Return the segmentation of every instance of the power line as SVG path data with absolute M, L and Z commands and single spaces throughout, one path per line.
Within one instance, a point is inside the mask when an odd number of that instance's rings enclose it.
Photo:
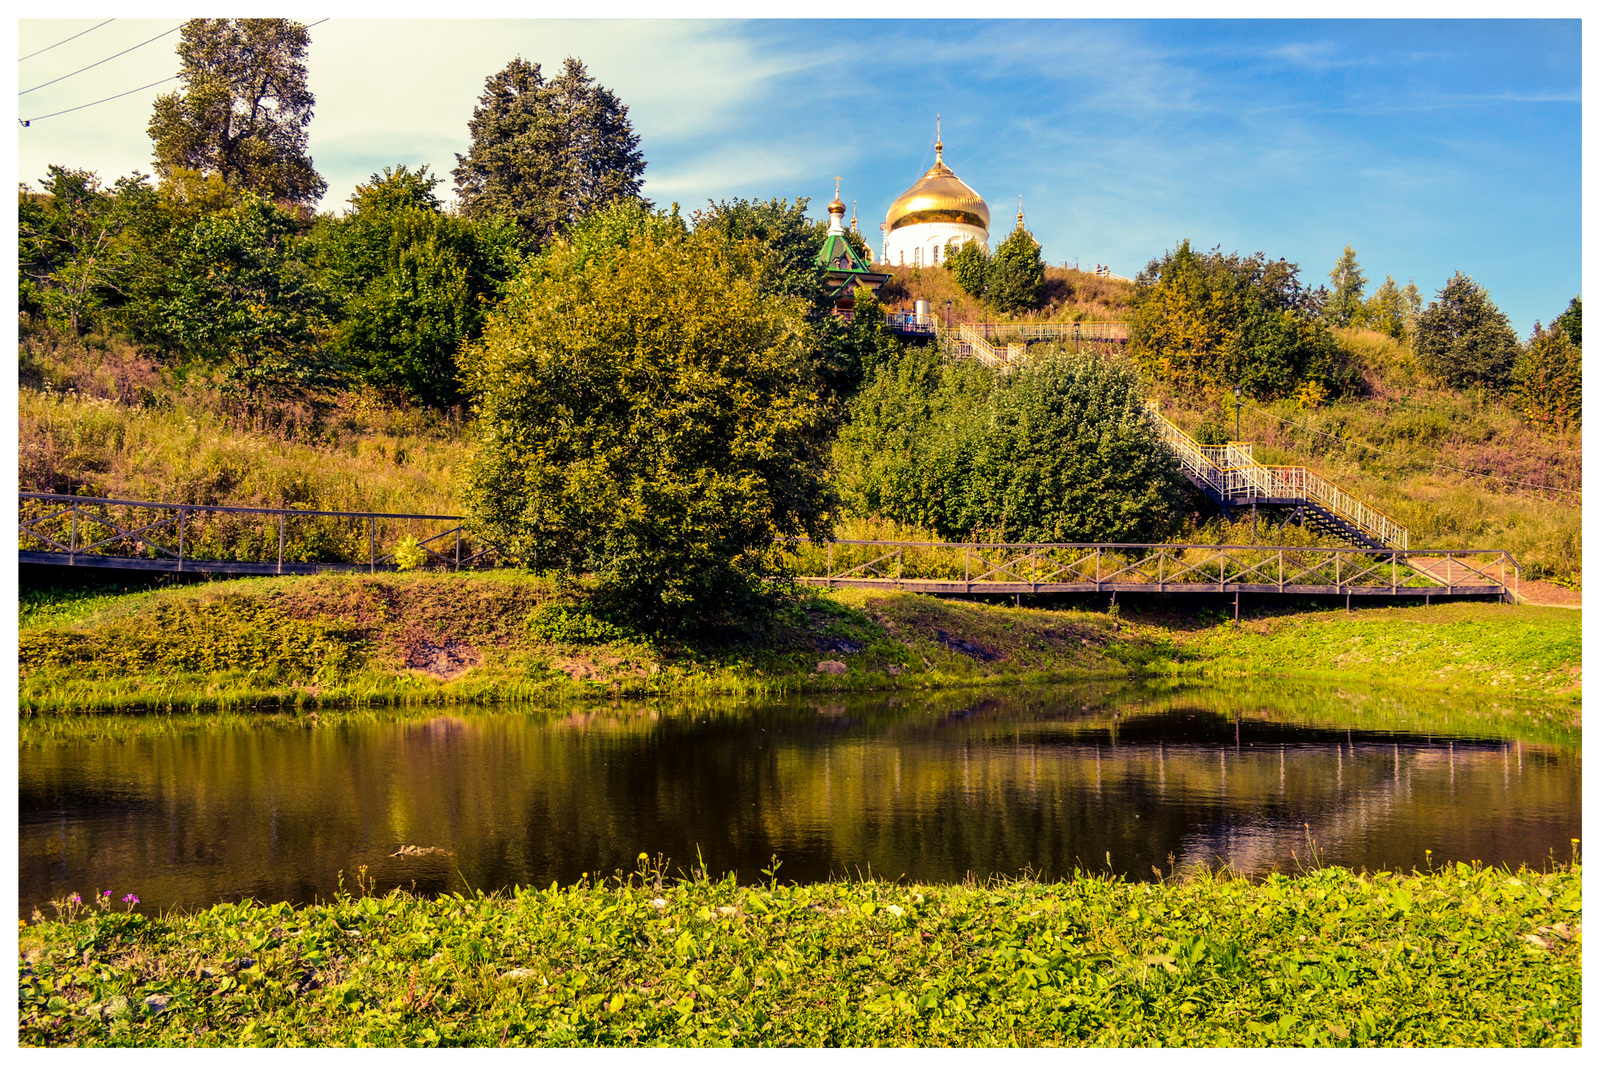
M 114 17 L 70 37 L 25 56 L 20 57 L 18 62 L 24 61 L 84 35 L 104 26 L 115 20 Z
M 19 92 L 20 96 L 57 83 L 93 68 L 177 31 L 184 24 L 180 24 L 158 35 L 106 58 L 50 81 Z
M 32 122 L 76 111 L 154 87 L 179 78 L 182 74 L 176 74 L 152 83 L 81 105 L 28 119 L 19 119 L 19 124 L 25 127 L 30 126 Z M 325 18 L 309 25 L 305 28 L 311 28 L 330 20 Z
M 25 128 L 33 122 L 89 107 L 141 91 L 176 79 L 181 75 L 173 75 L 156 82 L 120 93 L 85 104 L 25 120 L 19 120 Z
M 1476 477 L 1480 477 L 1499 481 L 1509 484 L 1524 486 L 1542 491 L 1581 496 L 1581 490 L 1565 489 L 1537 483 L 1507 478 L 1489 473 L 1477 471 L 1447 463 L 1436 458 L 1432 461 L 1434 466 Z M 1382 453 L 1383 450 L 1369 443 L 1313 429 L 1308 426 L 1302 427 L 1296 423 L 1258 407 L 1246 404 L 1254 411 L 1304 432 L 1333 440 L 1366 448 L 1371 451 Z

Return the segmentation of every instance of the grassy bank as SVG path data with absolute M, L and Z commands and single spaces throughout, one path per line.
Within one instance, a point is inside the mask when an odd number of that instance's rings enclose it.
M 63 903 L 63 916 L 22 923 L 19 1043 L 58 1046 L 600 1045 L 1575 1046 L 1581 1042 L 1581 867 L 1539 872 L 1452 867 L 1425 874 L 1360 876 L 1336 867 L 1256 883 L 1213 876 L 1149 885 L 1085 875 L 1058 884 L 1024 881 L 928 886 L 876 882 L 754 886 L 694 877 L 671 882 L 642 862 L 640 872 L 607 884 L 521 889 L 507 896 L 341 896 L 324 906 L 222 904 L 191 914 L 148 915 Z
M 1492 695 L 1508 708 L 1526 699 L 1575 722 L 1581 693 L 1581 613 L 1550 608 L 1470 604 L 1361 610 L 1281 610 L 1249 617 L 1236 627 L 1222 610 L 1130 605 L 1120 616 L 1094 610 L 1002 606 L 860 590 L 795 595 L 761 629 L 690 642 L 649 639 L 600 625 L 558 598 L 549 579 L 504 570 L 471 574 L 326 575 L 219 582 L 102 596 L 83 593 L 28 593 L 22 599 L 19 636 L 20 702 L 24 711 L 361 706 L 455 702 L 916 689 L 1134 676 L 1179 678 L 1275 676 L 1395 682 L 1442 692 Z

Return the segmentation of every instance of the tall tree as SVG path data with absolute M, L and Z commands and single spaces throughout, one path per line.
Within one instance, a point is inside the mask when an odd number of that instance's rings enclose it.
M 992 265 L 992 258 L 977 241 L 969 240 L 964 242 L 952 253 L 947 243 L 944 267 L 953 273 L 958 284 L 967 295 L 979 300 L 984 299 L 987 293 Z
M 1331 324 L 1339 326 L 1361 325 L 1364 317 L 1363 295 L 1366 281 L 1357 260 L 1357 255 L 1352 246 L 1347 244 L 1329 276 L 1334 285 L 1326 303 L 1325 315 Z
M 517 266 L 519 240 L 514 225 L 502 216 L 478 221 L 442 212 L 432 188 L 442 180 L 428 173 L 427 165 L 414 172 L 403 166 L 374 175 L 352 195 L 353 212 L 343 218 L 320 220 L 315 234 L 323 276 L 340 310 L 334 317 L 331 348 L 347 367 L 370 384 L 401 389 L 422 402 L 443 406 L 457 396 L 457 352 L 463 342 L 477 337 L 484 316 Z
M 1408 279 L 1407 285 L 1401 292 L 1402 313 L 1405 330 L 1405 342 L 1415 350 L 1418 342 L 1418 330 L 1423 307 L 1423 302 L 1420 290 L 1413 279 Z
M 1487 291 L 1470 278 L 1457 271 L 1418 320 L 1418 353 L 1424 368 L 1449 385 L 1458 388 L 1478 386 L 1501 390 L 1510 382 L 1512 369 L 1521 348 L 1507 318 L 1491 300 Z
M 1019 224 L 996 250 L 988 277 L 988 299 L 997 312 L 1005 314 L 1037 307 L 1043 290 L 1044 270 L 1039 244 L 1018 220 Z
M 455 188 L 464 213 L 476 217 L 499 212 L 513 217 L 525 236 L 540 246 L 582 217 L 608 204 L 640 199 L 640 178 L 646 165 L 623 103 L 588 75 L 581 61 L 569 56 L 559 76 L 546 82 L 538 65 L 518 58 L 489 78 L 468 126 L 473 140 L 466 155 L 456 155 Z
M 1566 333 L 1574 344 L 1581 347 L 1581 296 L 1574 296 L 1567 307 L 1552 323 L 1552 328 L 1560 329 Z
M 1515 393 L 1519 406 L 1530 422 L 1560 431 L 1571 425 L 1581 425 L 1582 361 L 1581 350 L 1566 331 L 1553 324 L 1550 329 L 1543 329 L 1536 323 L 1532 336 L 1514 366 Z
M 158 97 L 148 131 L 154 143 L 157 173 L 164 179 L 177 167 L 221 175 L 227 183 L 274 201 L 307 205 L 316 203 L 328 185 L 316 172 L 307 150 L 307 128 L 313 114 L 314 97 L 308 87 L 305 59 L 310 34 L 302 23 L 286 19 L 193 19 L 184 24 L 178 47 L 181 89 Z
M 1406 335 L 1405 304 L 1402 294 L 1391 275 L 1386 275 L 1385 280 L 1367 301 L 1363 315 L 1365 323 L 1371 328 L 1402 341 Z

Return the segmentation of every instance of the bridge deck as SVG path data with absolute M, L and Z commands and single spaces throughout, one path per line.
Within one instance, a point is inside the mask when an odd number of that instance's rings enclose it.
M 1152 594 L 1157 593 L 1233 594 L 1237 593 L 1277 596 L 1345 596 L 1400 598 L 1452 598 L 1505 597 L 1509 592 L 1503 585 L 1489 584 L 1423 586 L 1380 586 L 1313 584 L 1286 585 L 1225 582 L 1095 582 L 1039 583 L 990 581 L 974 582 L 952 581 L 800 577 L 800 583 L 822 587 L 847 587 L 916 592 L 940 595 L 1039 595 L 1101 593 Z

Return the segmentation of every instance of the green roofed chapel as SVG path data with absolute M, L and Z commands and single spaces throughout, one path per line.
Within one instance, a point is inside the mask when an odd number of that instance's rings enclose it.
M 827 235 L 817 255 L 817 263 L 824 268 L 827 282 L 834 301 L 834 312 L 845 318 L 853 318 L 856 287 L 864 284 L 875 296 L 887 278 L 887 274 L 874 272 L 869 265 L 849 244 L 843 222 L 846 206 L 839 197 L 837 177 L 835 198 L 828 206 L 830 225 Z

